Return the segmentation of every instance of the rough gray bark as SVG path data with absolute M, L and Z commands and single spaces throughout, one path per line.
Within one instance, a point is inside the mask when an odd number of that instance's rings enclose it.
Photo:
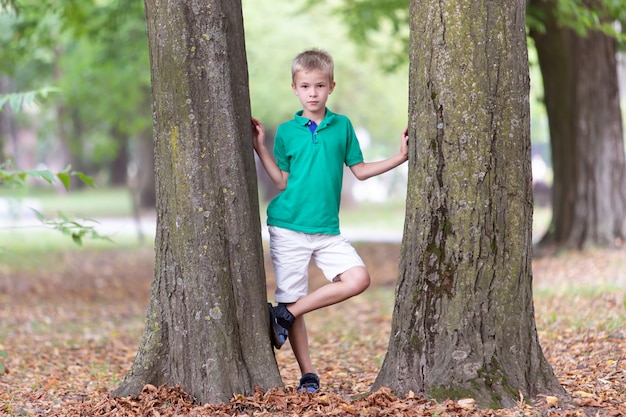
M 553 217 L 547 233 L 542 239 L 541 246 L 551 245 L 573 249 L 583 249 L 590 246 L 614 247 L 622 245 L 626 236 L 626 163 L 624 149 L 623 130 L 619 99 L 615 40 L 599 32 L 590 32 L 587 37 L 581 37 L 570 29 L 560 27 L 554 14 L 555 2 L 534 1 L 533 5 L 545 12 L 545 32 L 531 31 L 531 35 L 535 42 L 544 85 L 546 107 L 549 119 L 552 161 L 554 171 L 553 194 Z
M 121 396 L 139 393 L 145 384 L 162 385 L 179 385 L 200 403 L 228 401 L 234 393 L 251 394 L 255 386 L 265 389 L 282 384 L 270 342 L 255 169 L 251 143 L 251 125 L 242 15 L 240 1 L 224 0 L 212 2 L 145 0 L 152 74 L 157 204 L 157 222 L 155 274 L 144 336 L 131 370 L 115 394 Z
M 410 127 L 411 135 L 406 220 L 389 349 L 374 387 L 387 386 L 400 392 L 421 392 L 438 399 L 472 397 L 481 406 L 493 408 L 514 406 L 521 392 L 528 399 L 541 393 L 563 396 L 564 392 L 543 355 L 538 340 L 534 317 L 531 263 L 532 202 L 528 92 L 529 86 L 524 2 L 517 0 L 480 1 L 466 0 L 450 2 L 412 0 L 410 4 L 411 39 L 410 58 Z

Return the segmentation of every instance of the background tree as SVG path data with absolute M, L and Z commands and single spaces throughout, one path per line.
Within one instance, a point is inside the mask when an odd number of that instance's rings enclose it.
M 71 5 L 63 20 L 69 28 L 72 38 L 61 55 L 59 65 L 62 76 L 58 86 L 64 91 L 62 105 L 70 109 L 66 118 L 59 121 L 67 126 L 69 133 L 66 139 L 69 144 L 72 158 L 77 159 L 75 163 L 86 164 L 94 171 L 104 173 L 109 184 L 115 186 L 127 185 L 127 173 L 132 162 L 141 160 L 140 147 L 135 145 L 139 137 L 150 136 L 151 119 L 150 114 L 149 66 L 143 2 L 135 1 L 124 3 L 115 1 L 101 2 L 82 2 L 78 5 Z M 154 198 L 148 206 L 154 208 Z M 150 148 L 148 154 L 152 157 L 153 152 Z M 147 170 L 154 170 L 151 164 Z
M 563 9 L 563 3 L 558 1 L 532 0 L 529 11 L 543 17 L 542 24 L 533 24 L 530 33 L 535 42 L 544 85 L 545 101 L 550 127 L 550 139 L 554 180 L 552 196 L 553 214 L 551 224 L 541 243 L 577 249 L 593 246 L 611 247 L 621 245 L 626 237 L 626 166 L 622 120 L 620 108 L 617 69 L 617 33 L 612 33 L 614 20 L 626 9 L 626 3 L 614 12 L 602 3 L 587 2 L 588 7 L 573 10 L 586 10 L 586 16 L 594 16 L 590 30 L 568 14 L 572 14 L 572 9 Z
M 76 2 L 72 0 L 54 1 L 18 1 L 18 12 L 10 10 L 0 13 L 0 62 L 0 73 L 5 74 L 6 92 L 33 90 L 52 85 L 60 89 L 54 105 L 40 111 L 36 118 L 22 117 L 22 127 L 37 132 L 41 152 L 34 158 L 35 162 L 64 167 L 67 163 L 99 177 L 101 184 L 126 185 L 129 167 L 146 160 L 139 152 L 146 147 L 133 143 L 150 135 L 149 67 L 143 5 L 141 1 L 121 2 L 113 0 Z M 138 190 L 145 205 L 154 207 L 154 180 L 143 190 Z M 19 166 L 19 145 L 15 139 L 12 157 Z M 15 125 L 15 117 L 4 118 L 1 122 L 6 126 Z M 142 172 L 153 172 L 153 165 L 149 164 Z M 151 160 L 153 152 L 150 146 L 147 150 Z
M 249 97 L 241 2 L 229 0 L 217 1 L 200 5 L 193 1 L 162 2 L 147 0 L 146 4 L 153 90 L 157 200 L 157 224 L 155 274 L 144 336 L 132 369 L 115 394 L 122 396 L 139 393 L 145 384 L 162 385 L 178 385 L 202 403 L 226 401 L 235 393 L 251 394 L 255 385 L 264 388 L 280 385 L 281 381 L 270 341 L 255 170 L 252 151 Z
M 604 0 L 592 2 L 581 0 L 533 0 L 528 3 L 527 15 L 531 35 L 537 47 L 549 122 L 553 175 L 553 210 L 551 224 L 541 243 L 576 249 L 592 246 L 614 246 L 622 244 L 626 231 L 626 197 L 623 133 L 617 83 L 616 42 L 624 44 L 626 37 L 620 29 L 626 25 L 626 0 Z M 400 65 L 406 58 L 406 15 L 406 0 L 379 2 L 371 0 L 341 0 L 335 10 L 342 15 L 353 38 L 367 47 L 368 52 L 383 56 L 382 61 L 390 66 Z M 392 34 L 395 39 L 392 47 L 375 42 L 382 33 Z
M 59 36 L 56 23 L 56 15 L 50 15 L 46 18 L 37 18 L 29 12 L 35 10 L 43 12 L 43 8 L 33 5 L 18 16 L 13 7 L 3 0 L 0 4 L 0 72 L 2 74 L 0 84 L 0 94 L 18 94 L 22 92 L 39 90 L 50 84 L 54 57 L 52 53 L 53 47 Z M 11 159 L 17 168 L 33 168 L 32 166 L 20 167 L 22 148 L 18 146 L 17 135 L 19 127 L 19 115 L 6 105 L 0 110 L 0 160 Z M 4 149 L 9 146 L 13 148 L 13 152 L 9 155 L 4 156 Z M 45 84 L 29 83 L 33 79 L 43 80 Z
M 438 399 L 472 397 L 482 406 L 493 408 L 513 406 L 521 393 L 527 398 L 541 394 L 565 394 L 540 350 L 534 318 L 531 264 L 532 197 L 530 162 L 529 79 L 523 3 L 515 0 L 484 2 L 465 0 L 452 2 L 410 1 L 410 130 L 412 134 L 406 219 L 389 348 L 375 386 L 386 386 L 401 392 L 417 391 Z

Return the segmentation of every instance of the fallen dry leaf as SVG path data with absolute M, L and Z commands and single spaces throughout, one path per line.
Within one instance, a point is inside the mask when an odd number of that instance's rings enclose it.
M 155 387 L 148 384 L 137 397 L 115 398 L 110 396 L 132 364 L 143 331 L 145 311 L 149 299 L 154 254 L 152 249 L 128 251 L 80 251 L 38 260 L 41 269 L 0 266 L 0 350 L 7 353 L 7 359 L 0 356 L 5 372 L 0 377 L 0 415 L 77 417 L 82 416 L 278 416 L 435 416 L 521 417 L 526 416 L 616 417 L 626 415 L 626 329 L 615 324 L 624 323 L 625 312 L 626 264 L 624 252 L 596 252 L 562 255 L 533 261 L 534 288 L 537 293 L 544 292 L 535 304 L 537 325 L 544 354 L 573 401 L 571 405 L 547 395 L 535 404 L 522 397 L 515 408 L 501 410 L 477 410 L 470 400 L 435 402 L 413 392 L 401 397 L 384 388 L 374 392 L 370 390 L 384 357 L 389 337 L 399 244 L 358 245 L 373 278 L 372 289 L 358 297 L 307 318 L 312 352 L 322 381 L 320 394 L 304 395 L 295 391 L 300 374 L 288 345 L 276 352 L 285 387 L 263 392 L 257 389 L 252 396 L 234 395 L 228 404 L 196 404 L 179 387 Z M 313 269 L 311 287 L 322 285 L 324 278 Z M 600 288 L 611 285 L 623 290 L 605 291 Z M 272 291 L 272 277 L 270 272 L 267 290 Z M 578 293 L 571 288 L 577 285 L 586 290 Z
M 462 399 L 459 399 L 457 402 L 459 406 L 459 407 L 469 410 L 474 409 L 476 402 L 474 399 L 470 398 L 466 398 Z
M 559 398 L 554 396 L 545 396 L 545 398 L 546 406 L 550 407 L 554 407 L 558 405 L 559 401 Z

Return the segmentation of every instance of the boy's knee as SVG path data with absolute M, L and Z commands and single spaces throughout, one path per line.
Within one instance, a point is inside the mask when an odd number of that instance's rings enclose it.
M 362 290 L 364 291 L 370 286 L 371 282 L 371 278 L 368 272 L 366 271 L 362 280 L 363 288 Z
M 360 275 L 360 282 L 363 291 L 369 287 L 371 282 L 371 278 L 368 272 L 363 267 L 363 269 Z
M 341 279 L 350 282 L 354 289 L 355 294 L 358 294 L 366 290 L 369 286 L 371 282 L 370 276 L 367 270 L 363 267 L 356 267 L 349 270 L 342 274 Z

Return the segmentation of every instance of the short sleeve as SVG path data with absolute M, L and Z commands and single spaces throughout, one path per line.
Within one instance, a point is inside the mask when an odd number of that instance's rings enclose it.
M 274 148 L 274 156 L 278 165 L 279 169 L 285 172 L 290 172 L 290 167 L 289 160 L 286 155 L 284 139 L 282 135 L 281 136 L 281 131 L 280 126 L 275 135 Z
M 351 166 L 360 163 L 364 161 L 363 155 L 355 131 L 351 122 L 347 119 L 346 134 L 347 138 L 346 145 L 346 154 L 345 163 L 347 166 Z

